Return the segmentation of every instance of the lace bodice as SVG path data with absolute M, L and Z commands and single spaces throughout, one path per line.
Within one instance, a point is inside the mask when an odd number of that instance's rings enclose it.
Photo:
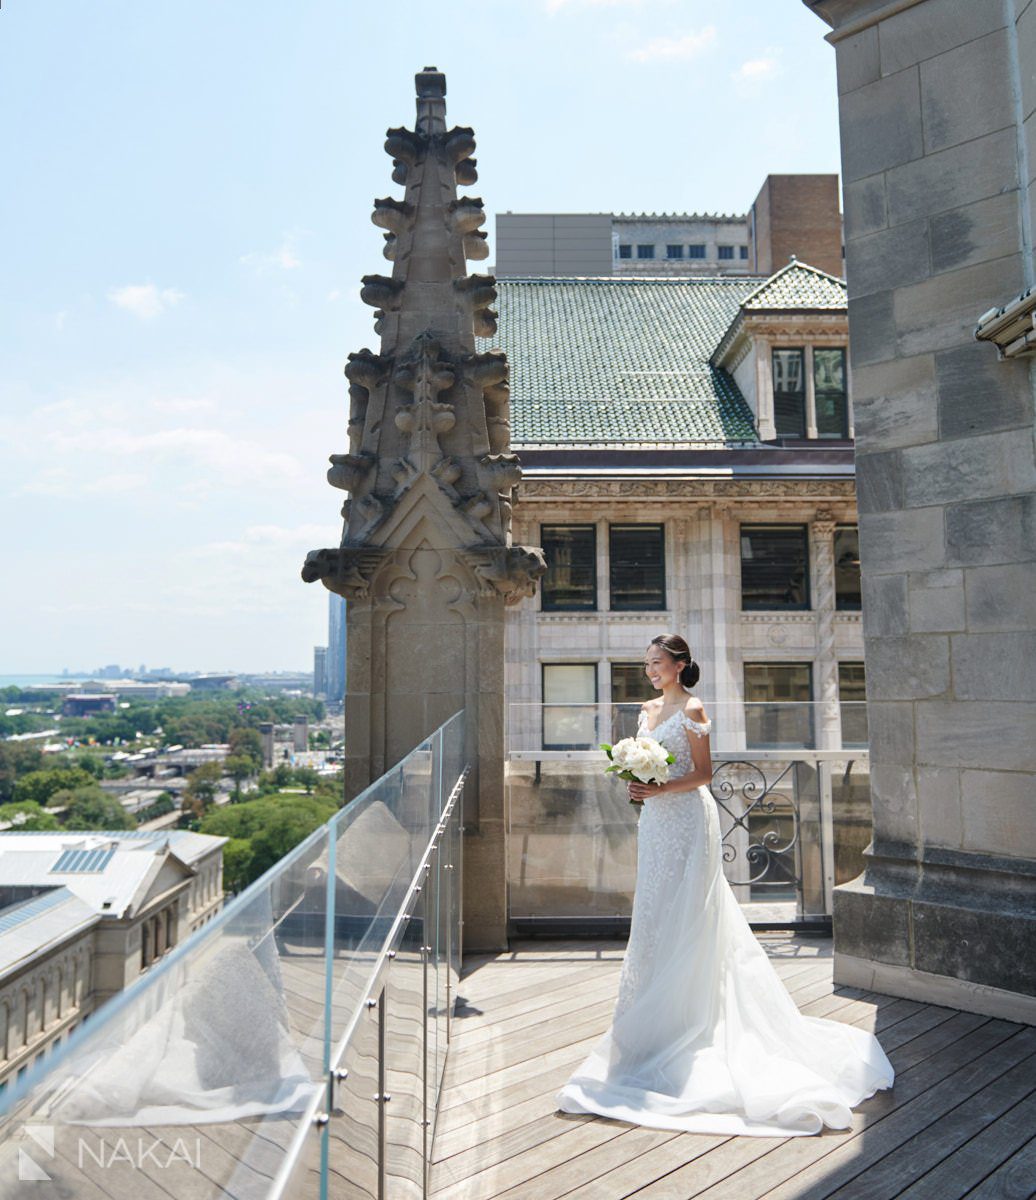
M 642 710 L 638 722 L 637 736 L 647 736 L 655 739 L 674 755 L 675 760 L 670 766 L 670 778 L 682 776 L 689 773 L 694 767 L 689 743 L 683 730 L 690 729 L 696 736 L 703 737 L 711 731 L 712 721 L 696 722 L 681 711 L 677 711 L 661 721 L 655 728 L 648 728 L 648 713 Z

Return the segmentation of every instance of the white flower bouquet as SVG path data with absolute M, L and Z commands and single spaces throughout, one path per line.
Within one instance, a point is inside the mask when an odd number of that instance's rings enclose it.
M 601 743 L 599 747 L 605 751 L 611 764 L 604 769 L 606 773 L 616 773 L 619 778 L 629 781 L 666 783 L 669 778 L 669 764 L 675 761 L 675 756 L 652 737 L 626 737 L 614 744 Z M 639 804 L 644 802 L 631 799 L 630 803 Z

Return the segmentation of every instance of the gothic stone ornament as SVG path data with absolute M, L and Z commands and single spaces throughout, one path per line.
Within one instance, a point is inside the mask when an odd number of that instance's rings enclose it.
M 467 261 L 487 258 L 484 206 L 478 197 L 458 197 L 456 188 L 475 182 L 474 133 L 469 127 L 446 128 L 445 78 L 432 67 L 416 75 L 417 115 L 415 130 L 389 129 L 384 146 L 393 163 L 392 180 L 404 186 L 404 196 L 375 199 L 372 220 L 385 236 L 384 256 L 392 263 L 392 275 L 364 275 L 360 297 L 375 310 L 375 330 L 382 338 L 378 354 L 366 348 L 350 356 L 346 368 L 350 399 L 348 453 L 331 455 L 328 482 L 350 494 L 342 508 L 344 527 L 340 548 L 311 553 L 302 575 L 352 598 L 373 598 L 370 573 L 380 562 L 367 551 L 389 553 L 416 536 L 461 553 L 461 570 L 468 572 L 473 594 L 503 596 L 507 604 L 535 592 L 535 580 L 547 569 L 540 549 L 511 546 L 511 512 L 521 477 L 520 459 L 510 451 L 508 367 L 504 352 L 475 353 L 475 336 L 490 337 L 496 332 L 495 277 L 468 272 Z

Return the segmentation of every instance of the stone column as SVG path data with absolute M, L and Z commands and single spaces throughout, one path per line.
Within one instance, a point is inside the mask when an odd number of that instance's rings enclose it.
M 1036 30 L 1036 5 L 1023 0 L 970 4 L 928 0 L 806 0 L 828 25 L 837 58 L 871 770 L 873 837 L 863 875 L 834 890 L 834 981 L 1007 1018 L 1036 1023 L 1036 608 L 1036 495 L 1031 358 L 1003 359 L 973 335 L 980 318 L 1036 284 L 1032 250 L 1032 137 L 1036 124 L 1036 93 L 1029 59 Z
M 836 601 L 834 567 L 833 536 L 836 523 L 831 513 L 819 509 L 811 524 L 813 571 L 813 607 L 816 614 L 816 685 L 814 716 L 818 749 L 836 749 L 840 747 L 840 719 L 837 658 L 834 621 Z
M 345 710 L 347 799 L 379 777 L 453 714 L 466 710 L 466 757 L 472 769 L 467 792 L 464 896 L 465 950 L 506 947 L 506 817 L 503 778 L 504 664 L 504 607 L 534 593 L 536 579 L 546 570 L 542 550 L 511 544 L 511 507 L 521 476 L 520 461 L 510 450 L 508 366 L 502 351 L 476 352 L 475 337 L 491 338 L 496 330 L 494 277 L 467 273 L 466 261 L 488 257 L 482 200 L 457 195 L 457 186 L 476 182 L 473 130 L 446 126 L 444 76 L 433 67 L 416 75 L 416 129 L 389 129 L 385 146 L 404 197 L 376 199 L 372 221 L 385 232 L 384 256 L 393 264 L 392 276 L 365 275 L 360 299 L 373 307 L 381 351 L 352 353 L 345 371 L 350 385 L 349 453 L 331 455 L 330 484 L 347 491 L 341 547 L 310 552 L 302 571 L 305 581 L 317 581 L 349 600 Z

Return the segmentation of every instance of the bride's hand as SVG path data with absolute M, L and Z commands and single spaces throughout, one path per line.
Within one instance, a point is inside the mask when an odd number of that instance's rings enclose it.
M 630 781 L 628 784 L 628 790 L 629 798 L 635 802 L 643 802 L 647 797 L 658 794 L 662 789 L 662 785 L 657 783 L 645 783 L 638 781 Z

